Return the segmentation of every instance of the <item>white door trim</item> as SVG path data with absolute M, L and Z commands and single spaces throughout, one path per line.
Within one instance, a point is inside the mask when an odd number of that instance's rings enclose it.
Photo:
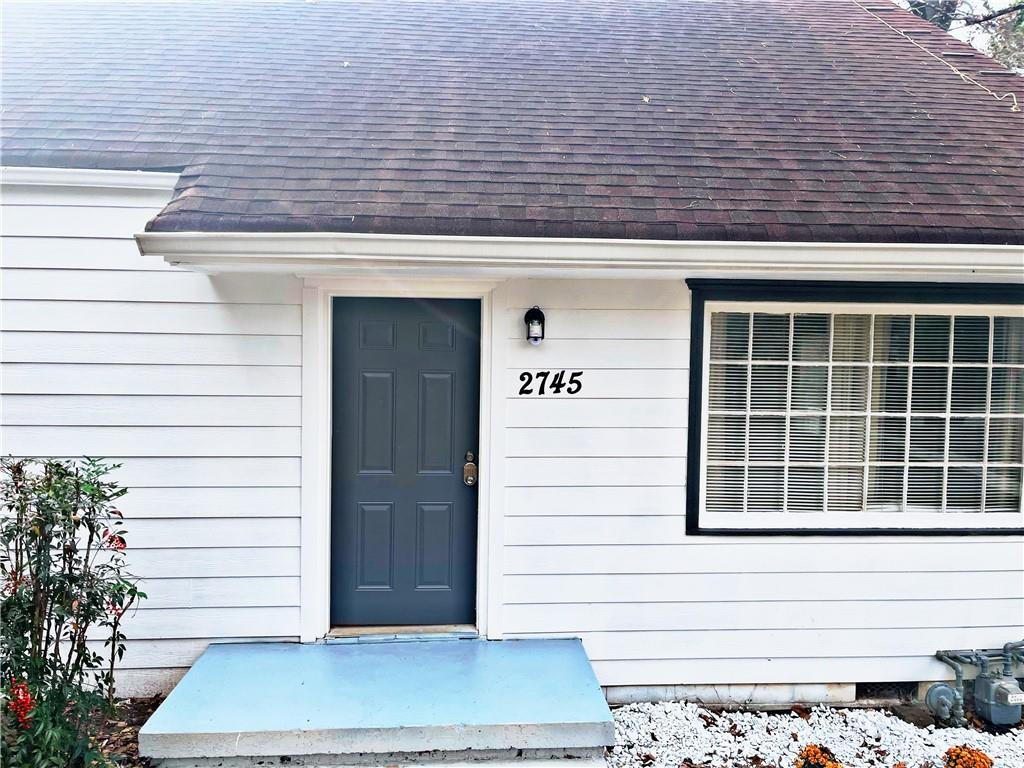
M 501 281 L 470 281 L 402 278 L 395 280 L 344 278 L 307 278 L 304 283 L 302 317 L 302 381 L 300 610 L 301 642 L 313 642 L 330 632 L 329 608 L 330 586 L 331 452 L 331 299 L 336 296 L 419 298 L 466 298 L 481 300 L 480 377 L 480 468 L 479 478 L 476 611 L 479 634 L 493 640 L 501 637 L 499 609 L 501 572 L 504 434 L 505 408 L 492 406 L 493 383 L 500 381 L 505 345 L 494 342 L 494 333 L 503 327 L 495 314 L 504 310 L 504 287 Z

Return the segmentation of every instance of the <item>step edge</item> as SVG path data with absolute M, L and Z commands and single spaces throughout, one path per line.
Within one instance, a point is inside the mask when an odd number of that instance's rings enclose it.
M 605 750 L 600 747 L 561 750 L 517 750 L 453 752 L 387 753 L 364 753 L 349 755 L 336 755 L 272 756 L 276 758 L 287 757 L 287 763 L 296 768 L 415 768 L 534 768 L 539 768 L 541 761 L 548 767 L 553 760 L 572 761 L 573 768 L 605 768 Z M 266 762 L 266 756 L 254 757 L 202 758 L 169 758 L 155 760 L 156 768 L 258 768 Z
M 277 755 L 353 755 L 360 754 L 483 751 L 517 749 L 558 749 L 601 748 L 614 745 L 614 723 L 609 720 L 538 725 L 454 726 L 404 727 L 377 729 L 322 729 L 307 731 L 275 731 L 169 734 L 139 733 L 139 751 L 142 756 L 159 759 L 174 758 L 261 757 Z

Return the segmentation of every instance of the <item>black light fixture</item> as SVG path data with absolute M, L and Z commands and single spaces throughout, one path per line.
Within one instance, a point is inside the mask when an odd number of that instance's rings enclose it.
M 526 327 L 526 337 L 530 344 L 535 345 L 539 345 L 544 338 L 545 334 L 544 324 L 545 320 L 544 314 L 539 307 L 535 305 L 525 313 L 524 320 Z

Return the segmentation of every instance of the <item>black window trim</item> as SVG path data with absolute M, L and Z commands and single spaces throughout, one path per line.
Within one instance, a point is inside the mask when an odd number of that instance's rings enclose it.
M 685 281 L 691 293 L 691 315 L 687 452 L 686 469 L 686 535 L 744 536 L 963 536 L 1024 535 L 1024 527 L 1006 528 L 774 528 L 707 528 L 700 525 L 700 503 L 703 412 L 704 328 L 705 303 L 709 301 L 861 302 L 866 303 L 1014 305 L 1024 304 L 1024 283 L 951 283 L 733 279 L 689 278 Z

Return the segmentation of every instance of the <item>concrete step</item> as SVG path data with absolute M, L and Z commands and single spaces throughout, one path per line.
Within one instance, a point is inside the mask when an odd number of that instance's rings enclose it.
M 566 756 L 592 759 L 614 740 L 613 719 L 579 640 L 530 640 L 426 639 L 417 641 L 359 642 L 304 645 L 289 643 L 226 644 L 210 646 L 139 732 L 140 752 L 171 768 L 226 764 L 223 758 L 291 758 L 297 765 L 412 764 L 486 759 L 501 760 Z
M 544 750 L 450 753 L 437 752 L 414 754 L 327 755 L 159 759 L 155 762 L 162 768 L 265 768 L 285 766 L 289 768 L 481 768 L 481 762 L 486 763 L 486 768 L 585 768 L 608 768 L 602 750 L 589 749 L 555 753 Z

